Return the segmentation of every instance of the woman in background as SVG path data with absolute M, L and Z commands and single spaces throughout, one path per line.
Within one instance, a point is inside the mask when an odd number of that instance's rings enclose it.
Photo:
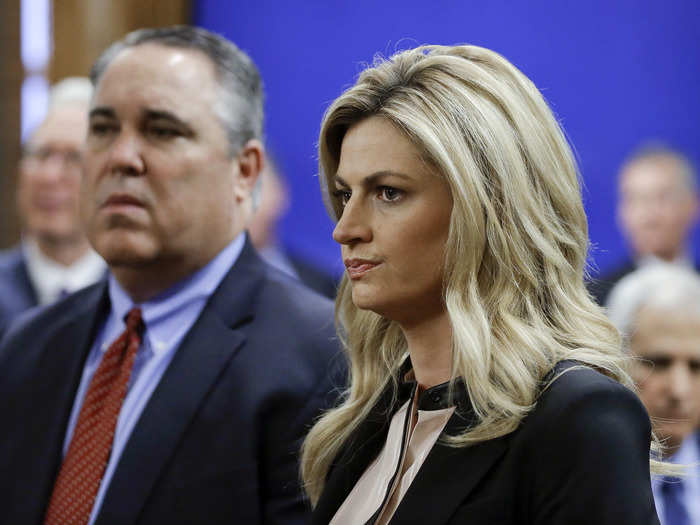
M 334 232 L 347 269 L 337 297 L 337 319 L 351 365 L 351 382 L 343 405 L 325 414 L 310 432 L 303 449 L 302 476 L 314 508 L 313 524 L 505 524 L 657 524 L 650 486 L 650 422 L 632 388 L 616 331 L 588 295 L 583 282 L 588 238 L 575 161 L 559 125 L 534 85 L 499 54 L 474 46 L 427 46 L 400 53 L 364 71 L 357 82 L 331 105 L 322 124 L 319 147 L 322 188 L 337 225 Z

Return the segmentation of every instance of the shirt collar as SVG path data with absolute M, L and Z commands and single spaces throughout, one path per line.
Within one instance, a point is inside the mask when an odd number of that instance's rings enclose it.
M 44 254 L 39 247 L 35 239 L 27 237 L 22 240 L 22 249 L 30 279 L 37 293 L 37 299 L 42 305 L 51 303 L 58 299 L 62 291 L 72 293 L 99 280 L 104 274 L 106 267 L 104 260 L 95 252 L 91 248 L 81 257 L 69 266 L 62 265 Z
M 654 255 L 648 255 L 637 258 L 636 263 L 639 268 L 661 263 L 676 265 L 686 268 L 693 269 L 694 267 L 692 259 L 689 254 L 689 251 L 686 249 L 677 257 L 671 261 L 666 261 Z
M 123 328 L 125 315 L 136 305 L 142 309 L 142 316 L 146 329 L 145 333 L 155 354 L 164 351 L 169 347 L 174 334 L 178 334 L 177 325 L 181 314 L 187 315 L 187 310 L 194 305 L 203 304 L 213 293 L 238 258 L 245 244 L 245 233 L 241 233 L 214 258 L 205 266 L 150 300 L 139 304 L 134 303 L 128 294 L 118 282 L 114 276 L 110 274 L 108 290 L 112 309 L 111 314 Z M 197 317 L 201 311 L 201 308 L 193 312 Z
M 417 410 L 439 410 L 456 406 L 459 412 L 464 414 L 473 412 L 466 386 L 461 378 L 456 378 L 455 380 L 442 383 L 426 389 L 419 394 L 417 404 Z M 398 376 L 398 402 L 402 403 L 409 399 L 418 386 L 414 376 L 410 357 L 407 357 L 399 369 Z

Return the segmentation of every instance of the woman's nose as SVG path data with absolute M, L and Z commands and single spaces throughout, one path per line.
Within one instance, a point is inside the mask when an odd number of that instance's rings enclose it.
M 369 242 L 372 238 L 371 219 L 370 212 L 362 207 L 361 201 L 357 200 L 353 201 L 352 196 L 345 206 L 333 232 L 333 239 L 340 244 L 354 244 L 360 242 Z

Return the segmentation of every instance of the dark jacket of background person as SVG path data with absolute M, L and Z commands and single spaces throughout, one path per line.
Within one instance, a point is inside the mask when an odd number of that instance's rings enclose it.
M 331 303 L 263 263 L 248 243 L 239 258 L 210 299 L 185 339 L 148 403 L 125 448 L 97 519 L 97 524 L 169 523 L 290 524 L 306 522 L 308 509 L 297 483 L 297 451 L 311 421 L 331 403 L 335 385 L 334 335 Z M 65 299 L 10 330 L 0 351 L 3 379 L 0 383 L 0 418 L 3 422 L 3 437 L 0 441 L 0 521 L 17 525 L 40 523 L 62 461 L 62 445 L 83 366 L 96 330 L 109 308 L 106 284 L 99 283 Z
M 59 291 L 70 293 L 96 282 L 104 273 L 104 263 L 93 253 L 84 233 L 79 214 L 79 196 L 82 161 L 81 151 L 87 129 L 89 101 L 93 91 L 90 81 L 86 78 L 65 78 L 51 87 L 48 109 L 41 122 L 32 132 L 23 146 L 23 156 L 17 168 L 17 189 L 16 196 L 17 212 L 22 225 L 22 241 L 16 246 L 0 253 L 0 333 L 19 314 L 39 304 L 48 304 L 59 298 Z M 47 263 L 63 270 L 63 276 L 43 272 Z
M 427 457 L 389 523 L 393 525 L 467 524 L 472 525 L 514 524 L 561 525 L 635 525 L 658 524 L 650 489 L 649 468 L 650 422 L 642 404 L 631 391 L 590 368 L 577 367 L 575 362 L 565 361 L 556 366 L 550 378 L 572 366 L 543 391 L 533 411 L 515 432 L 465 448 L 453 448 L 442 442 L 443 435 L 457 432 L 469 424 L 473 414 L 465 390 L 458 399 L 457 410 L 450 419 L 441 437 Z M 391 395 L 384 395 L 333 463 L 322 495 L 314 511 L 313 525 L 328 523 L 367 467 L 380 452 L 385 442 L 390 420 L 385 414 L 395 412 L 400 403 L 391 404 Z M 447 393 L 439 386 L 427 390 L 423 395 L 440 397 Z
M 0 333 L 6 326 L 10 319 L 22 312 L 38 304 L 36 293 L 31 283 L 22 251 L 20 246 L 0 253 Z

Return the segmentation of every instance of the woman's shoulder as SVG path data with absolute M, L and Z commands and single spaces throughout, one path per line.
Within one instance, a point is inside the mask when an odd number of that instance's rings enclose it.
M 542 390 L 531 413 L 524 420 L 521 430 L 538 430 L 542 428 L 558 428 L 565 432 L 576 431 L 584 435 L 602 430 L 607 433 L 635 431 L 648 435 L 650 431 L 650 422 L 645 409 L 638 397 L 631 389 L 587 365 L 576 361 L 562 361 L 556 365 L 545 380 Z
M 632 390 L 588 366 L 573 361 L 558 364 L 532 410 L 511 437 L 506 471 L 518 481 L 518 486 L 528 487 L 522 495 L 532 513 L 532 523 L 656 523 L 649 479 L 649 451 L 651 435 L 650 421 L 641 402 Z

